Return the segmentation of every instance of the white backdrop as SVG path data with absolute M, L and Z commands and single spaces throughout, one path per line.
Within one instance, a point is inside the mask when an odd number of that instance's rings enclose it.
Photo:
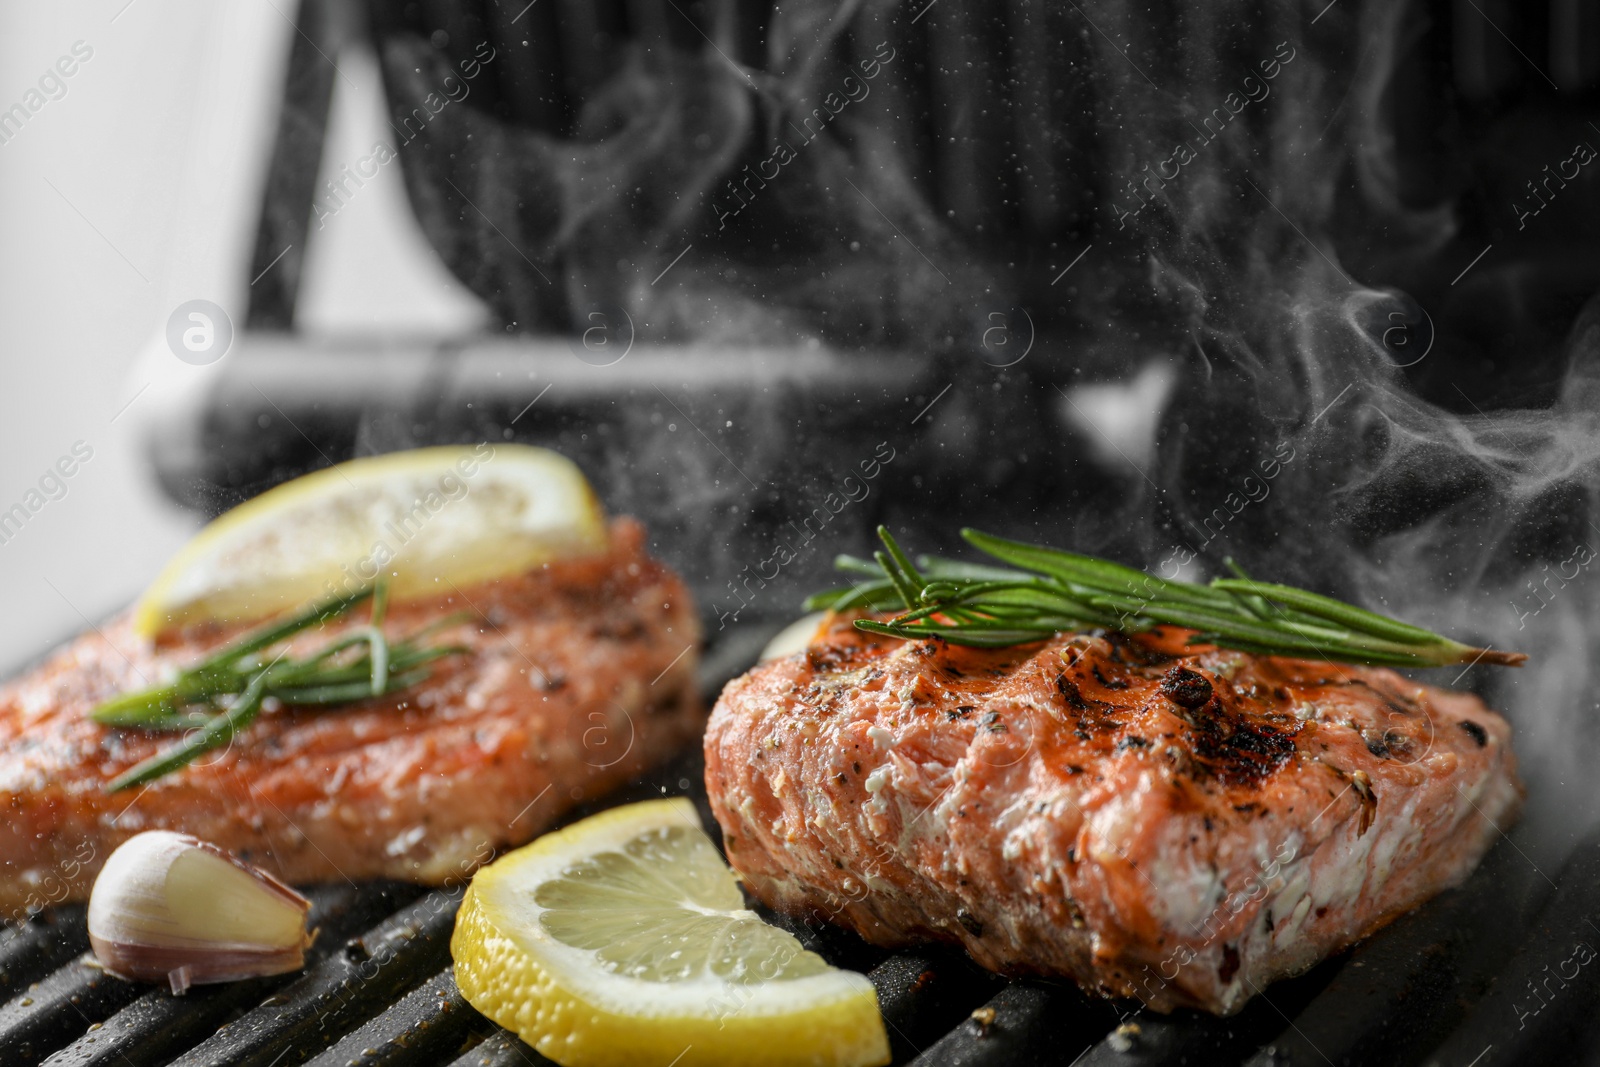
M 0 513 L 19 503 L 46 501 L 0 548 L 0 672 L 8 669 L 129 602 L 196 523 L 161 498 L 146 463 L 140 429 L 170 411 L 183 388 L 224 367 L 193 368 L 171 357 L 160 338 L 173 307 L 203 297 L 243 320 L 249 255 L 295 11 L 293 0 L 112 0 L 90 4 L 0 4 L 0 108 L 36 108 L 0 148 Z M 483 310 L 442 270 L 405 208 L 399 168 L 389 167 L 318 233 L 309 250 L 301 323 L 318 332 L 455 332 L 482 321 Z M 326 163 L 334 166 L 367 153 L 384 130 L 376 67 L 369 56 L 341 56 Z M 79 443 L 93 455 L 59 485 L 46 475 Z M 76 43 L 90 58 L 64 64 L 71 77 L 51 74 Z

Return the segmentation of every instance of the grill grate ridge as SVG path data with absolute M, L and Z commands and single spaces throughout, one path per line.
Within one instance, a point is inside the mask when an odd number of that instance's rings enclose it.
M 382 1011 L 448 963 L 448 943 L 461 891 L 430 891 L 358 937 L 352 938 L 290 985 L 174 1061 L 184 1067 L 268 1067 L 289 1061 L 280 1058 L 291 1049 L 302 1058 L 331 1044 Z
M 463 999 L 454 980 L 453 967 L 447 967 L 314 1059 L 311 1067 L 344 1067 L 348 1064 L 370 1067 L 443 1062 L 462 1047 L 482 1040 L 495 1028 Z
M 262 1004 L 299 976 L 291 974 L 236 983 L 195 987 L 179 998 L 159 986 L 134 986 L 144 994 L 50 1058 L 48 1067 L 83 1067 L 167 1062 L 212 1036 L 223 1024 Z M 418 887 L 390 882 L 358 888 L 350 886 L 320 887 L 306 892 L 312 903 L 310 920 L 318 935 L 306 957 L 308 970 L 339 949 L 343 941 L 364 931 L 422 893 Z M 80 953 L 86 946 L 86 938 L 75 947 Z
M 38 980 L 81 953 L 87 944 L 86 909 L 81 905 L 67 905 L 32 914 L 27 920 L 9 926 L 0 938 L 0 997 L 10 998 L 29 984 Z

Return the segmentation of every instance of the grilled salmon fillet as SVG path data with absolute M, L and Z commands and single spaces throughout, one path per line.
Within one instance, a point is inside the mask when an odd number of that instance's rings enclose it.
M 875 637 L 836 617 L 823 623 L 806 652 L 767 662 L 727 686 L 713 711 L 705 739 L 707 787 L 729 859 L 755 897 L 782 911 L 829 918 L 886 947 L 933 939 L 960 943 L 981 965 L 1003 972 L 1069 975 L 1090 991 L 1138 998 L 1160 1012 L 1186 1006 L 1229 1015 L 1273 979 L 1300 972 L 1466 876 L 1516 811 L 1522 798 L 1506 722 L 1471 695 L 1419 684 L 1389 670 L 1270 657 L 1184 643 L 1190 632 L 1167 627 L 1141 636 L 1065 634 L 1044 642 L 993 651 Z
M 636 522 L 618 519 L 606 553 L 556 562 L 519 576 L 456 589 L 431 600 L 392 604 L 386 630 L 397 635 L 463 609 L 474 618 L 439 632 L 439 643 L 465 645 L 469 652 L 437 662 L 430 679 L 408 690 L 340 708 L 266 710 L 230 747 L 140 788 L 109 795 L 106 782 L 174 741 L 176 736 L 104 727 L 88 718 L 96 703 L 126 690 L 144 688 L 237 635 L 237 631 L 190 632 L 158 648 L 134 635 L 125 616 L 68 644 L 37 669 L 0 689 L 0 903 L 8 914 L 58 901 L 84 898 L 100 866 L 119 843 L 139 831 L 158 828 L 185 831 L 222 846 L 294 883 L 384 877 L 430 884 L 459 883 L 498 848 L 526 841 L 578 801 L 604 793 L 695 740 L 704 721 L 695 683 L 699 632 L 689 595 L 678 578 L 643 551 L 644 532 Z M 290 647 L 302 653 L 362 617 L 305 635 Z

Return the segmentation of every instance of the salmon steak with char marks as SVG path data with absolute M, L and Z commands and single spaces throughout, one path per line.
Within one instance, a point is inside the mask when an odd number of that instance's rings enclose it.
M 645 553 L 643 527 L 619 518 L 603 553 L 559 560 L 519 575 L 466 586 L 433 598 L 391 603 L 385 631 L 398 636 L 464 610 L 470 617 L 429 639 L 468 650 L 435 662 L 425 682 L 378 698 L 336 707 L 266 709 L 231 745 L 139 788 L 111 794 L 105 785 L 142 760 L 174 744 L 179 735 L 102 726 L 89 717 L 97 703 L 157 683 L 237 637 L 243 628 L 197 628 L 155 645 L 134 633 L 126 615 L 65 645 L 38 668 L 0 688 L 0 899 L 5 914 L 87 896 L 95 875 L 117 845 L 142 830 L 167 829 L 193 833 L 295 884 L 383 877 L 427 884 L 460 883 L 499 848 L 524 843 L 579 801 L 603 795 L 697 739 L 704 721 L 696 686 L 698 623 L 687 591 L 677 576 Z M 356 613 L 290 641 L 291 652 L 304 655 L 368 620 Z
M 854 630 L 849 617 L 830 617 L 802 653 L 766 662 L 725 687 L 705 736 L 707 786 L 729 859 L 755 897 L 783 912 L 831 919 L 888 948 L 936 939 L 958 943 L 979 963 L 995 971 L 1070 976 L 1088 991 L 1138 998 L 1159 1012 L 1187 1006 L 1230 1015 L 1272 980 L 1300 973 L 1467 876 L 1523 799 L 1506 721 L 1472 695 L 1421 684 L 1390 670 L 1258 655 L 1185 643 L 1191 632 L 1166 626 L 1142 635 L 1062 634 L 1048 641 L 1000 649 L 959 648 L 937 639 L 909 643 Z

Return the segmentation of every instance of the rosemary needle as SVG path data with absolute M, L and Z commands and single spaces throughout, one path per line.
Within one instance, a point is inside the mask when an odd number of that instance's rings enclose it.
M 246 633 L 164 685 L 118 696 L 97 706 L 90 717 L 108 726 L 183 733 L 182 740 L 131 768 L 106 786 L 111 793 L 148 782 L 184 767 L 204 753 L 226 745 L 255 719 L 268 697 L 287 704 L 330 706 L 384 695 L 414 686 L 429 677 L 431 662 L 467 651 L 460 646 L 424 644 L 424 639 L 434 631 L 470 616 L 452 615 L 395 642 L 383 630 L 388 603 L 386 586 L 381 583 L 315 604 L 283 620 Z M 308 628 L 324 625 L 371 599 L 369 623 L 345 634 L 309 656 L 293 659 L 285 650 L 266 660 L 266 651 Z
M 871 561 L 841 555 L 836 568 L 871 579 L 810 597 L 807 610 L 862 608 L 895 615 L 887 619 L 860 619 L 853 624 L 861 630 L 908 640 L 936 637 L 968 646 L 999 647 L 1041 640 L 1061 631 L 1098 628 L 1133 633 L 1168 624 L 1196 631 L 1188 640 L 1261 654 L 1398 667 L 1434 667 L 1482 662 L 1517 667 L 1527 659 L 1525 654 L 1468 646 L 1443 636 L 1307 590 L 1254 580 L 1229 560 L 1230 576 L 1203 585 L 1161 578 L 1111 561 L 1001 538 L 970 529 L 961 530 L 964 540 L 1010 567 L 1000 567 L 926 558 L 914 565 L 885 527 L 878 528 L 884 547 Z

